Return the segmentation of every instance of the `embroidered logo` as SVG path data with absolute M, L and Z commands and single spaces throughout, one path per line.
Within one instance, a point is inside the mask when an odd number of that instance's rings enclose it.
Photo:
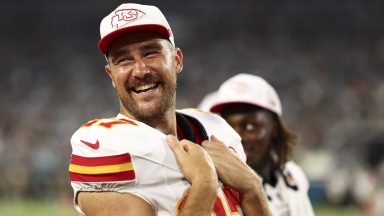
M 286 170 L 283 170 L 283 172 L 284 182 L 285 182 L 287 186 L 296 191 L 298 190 L 298 186 L 290 171 Z
M 119 10 L 115 11 L 115 15 L 113 17 L 112 15 L 111 22 L 112 28 L 119 28 L 135 21 L 138 19 L 139 19 L 145 15 L 145 13 L 139 10 L 135 9 L 121 9 L 123 10 Z
M 97 150 L 99 147 L 99 142 L 97 139 L 95 143 L 91 143 L 83 140 L 80 140 L 82 143 L 95 150 Z
M 277 103 L 271 94 L 270 92 L 268 98 L 269 96 L 269 102 L 272 107 L 276 107 L 277 105 Z
M 240 95 L 245 93 L 249 91 L 250 91 L 251 87 L 245 83 L 244 82 L 236 81 L 232 81 L 227 85 L 229 85 L 229 89 L 233 89 L 233 92 Z

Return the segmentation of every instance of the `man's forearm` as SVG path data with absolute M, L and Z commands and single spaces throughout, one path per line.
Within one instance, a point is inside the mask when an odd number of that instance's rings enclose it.
M 254 189 L 247 191 L 246 193 L 240 194 L 240 204 L 242 209 L 245 216 L 271 216 L 271 212 L 270 212 L 267 199 L 265 195 L 264 190 L 261 184 L 257 185 L 255 185 Z
M 174 153 L 177 160 L 185 177 L 191 185 L 185 201 L 182 206 L 178 216 L 191 216 L 193 215 L 210 216 L 216 199 L 218 187 L 218 177 L 212 160 L 207 152 L 200 146 L 187 140 L 182 140 L 179 142 L 175 136 L 168 135 L 166 140 L 169 146 Z
M 193 215 L 210 216 L 213 209 L 214 204 L 217 198 L 217 183 L 211 182 L 204 182 L 206 183 L 192 185 L 189 191 L 187 198 L 178 215 L 179 216 L 191 216 Z

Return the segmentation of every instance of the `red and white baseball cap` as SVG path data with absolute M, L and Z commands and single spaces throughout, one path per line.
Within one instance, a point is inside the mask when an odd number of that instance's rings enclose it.
M 279 116 L 282 116 L 282 109 L 280 100 L 274 88 L 266 81 L 262 78 L 258 76 L 247 74 L 241 73 L 243 74 L 237 74 L 221 84 L 217 93 L 215 101 L 211 105 L 210 112 L 219 112 L 223 107 L 227 105 L 243 103 L 257 106 L 271 111 L 275 113 Z
M 166 38 L 175 46 L 174 37 L 171 29 L 166 19 L 161 11 L 156 6 L 136 4 L 132 3 L 126 3 L 119 6 L 101 21 L 100 28 L 100 32 L 101 38 L 98 45 L 100 50 L 105 54 L 108 50 L 112 42 L 119 37 L 129 32 L 134 31 L 153 31 L 158 33 Z

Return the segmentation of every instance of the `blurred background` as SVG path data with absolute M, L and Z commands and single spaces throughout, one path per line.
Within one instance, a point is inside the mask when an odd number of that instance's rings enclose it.
M 379 0 L 274 0 L 205 0 L 183 1 L 169 0 L 165 1 L 135 1 L 140 3 L 157 5 L 164 13 L 173 29 L 176 43 L 184 52 L 184 72 L 179 76 L 177 108 L 196 107 L 205 95 L 217 89 L 222 82 L 237 73 L 249 73 L 262 76 L 274 86 L 281 97 L 286 124 L 301 134 L 301 144 L 296 148 L 295 160 L 302 166 L 311 182 L 310 197 L 318 215 L 384 215 L 384 48 L 384 2 Z M 97 49 L 100 20 L 124 1 L 26 0 L 20 1 L 2 0 L 0 10 L 0 57 L 0 108 L 0 203 L 1 215 L 76 215 L 72 207 L 72 193 L 67 170 L 71 152 L 70 137 L 80 125 L 91 119 L 115 116 L 118 111 L 118 103 L 109 79 L 104 71 L 105 59 Z

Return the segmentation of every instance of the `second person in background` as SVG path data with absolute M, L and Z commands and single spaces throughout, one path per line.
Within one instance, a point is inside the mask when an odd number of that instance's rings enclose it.
M 203 109 L 220 114 L 241 136 L 244 149 L 247 156 L 247 164 L 252 167 L 263 180 L 263 184 L 269 203 L 270 208 L 274 216 L 310 216 L 314 215 L 313 209 L 310 200 L 308 196 L 309 184 L 306 176 L 300 167 L 291 160 L 293 147 L 297 144 L 297 135 L 287 128 L 284 123 L 282 117 L 282 109 L 280 99 L 274 88 L 262 78 L 251 74 L 238 74 L 224 82 L 220 87 L 218 91 L 209 94 L 209 99 L 202 102 L 200 106 Z

